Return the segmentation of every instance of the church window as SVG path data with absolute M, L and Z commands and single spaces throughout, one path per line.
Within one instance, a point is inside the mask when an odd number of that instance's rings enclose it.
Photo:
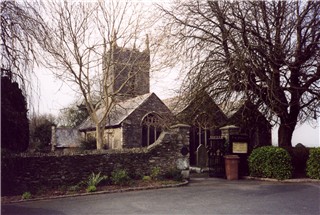
M 198 141 L 199 145 L 202 144 L 205 146 L 209 145 L 208 144 L 208 140 L 210 136 L 210 130 L 212 122 L 211 123 L 210 118 L 208 114 L 206 113 L 200 113 L 195 119 L 195 124 L 198 129 L 197 135 L 198 137 Z
M 162 131 L 162 117 L 159 115 L 155 113 L 150 113 L 143 118 L 142 123 L 142 146 L 144 147 L 148 146 L 156 141 L 160 135 L 160 134 Z

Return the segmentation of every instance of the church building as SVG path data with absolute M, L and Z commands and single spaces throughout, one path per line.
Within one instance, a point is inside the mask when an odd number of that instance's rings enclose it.
M 171 125 L 177 123 L 183 123 L 191 126 L 189 134 L 190 140 L 190 161 L 191 165 L 197 165 L 197 149 L 200 145 L 207 146 L 212 136 L 221 136 L 220 128 L 227 125 L 235 125 L 240 128 L 240 132 L 249 136 L 251 148 L 266 145 L 271 145 L 271 126 L 264 116 L 259 112 L 255 106 L 246 101 L 242 101 L 232 104 L 232 108 L 228 107 L 219 107 L 209 95 L 205 93 L 191 101 L 186 102 L 183 98 L 179 97 L 168 99 L 163 101 L 154 93 L 150 93 L 150 54 L 148 37 L 147 37 L 145 50 L 141 51 L 135 48 L 129 49 L 120 47 L 114 42 L 106 55 L 104 66 L 106 72 L 108 72 L 107 81 L 109 90 L 114 94 L 117 102 L 108 116 L 105 127 L 104 138 L 105 148 L 112 149 L 118 149 L 144 147 L 148 146 L 156 141 L 162 131 Z M 89 117 L 80 125 L 79 130 L 85 138 L 95 135 L 95 126 Z
M 145 50 L 141 51 L 135 48 L 131 49 L 119 47 L 114 41 L 110 49 L 106 54 L 104 64 L 105 75 L 107 72 L 107 86 L 111 95 L 113 95 L 116 102 L 107 118 L 104 135 L 105 148 L 112 149 L 117 149 L 143 147 L 150 145 L 158 138 L 162 130 L 167 126 L 173 116 L 171 112 L 168 108 L 159 98 L 155 93 L 150 93 L 150 54 L 148 36 L 147 37 Z M 79 130 L 86 139 L 91 136 L 95 137 L 95 126 L 90 117 L 80 125 Z M 98 111 L 98 115 L 102 115 L 102 111 Z

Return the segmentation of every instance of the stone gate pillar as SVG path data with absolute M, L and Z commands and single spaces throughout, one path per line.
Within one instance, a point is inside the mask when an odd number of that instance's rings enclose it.
M 227 144 L 229 145 L 230 143 L 230 136 L 233 135 L 239 134 L 240 130 L 240 127 L 233 125 L 228 125 L 220 128 L 221 132 L 221 136 L 224 138 L 225 138 Z M 230 151 L 230 147 L 228 147 L 229 149 Z
M 182 124 L 178 124 L 173 126 L 172 125 L 171 130 L 172 132 L 177 134 L 177 145 L 179 150 L 176 155 L 177 157 L 177 168 L 182 171 L 181 172 L 183 178 L 188 179 L 189 177 L 189 169 L 190 165 L 189 161 L 190 159 L 189 146 L 189 132 L 190 126 L 188 125 Z
M 52 126 L 51 129 L 51 151 L 55 151 L 56 143 L 57 145 L 56 130 L 56 126 Z
M 240 127 L 233 125 L 228 125 L 220 128 L 221 132 L 221 136 L 225 138 L 228 142 L 230 138 L 230 134 L 231 135 L 239 134 L 240 130 Z

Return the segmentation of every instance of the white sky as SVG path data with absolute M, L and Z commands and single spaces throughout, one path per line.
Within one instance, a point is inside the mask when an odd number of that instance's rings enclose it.
M 54 77 L 53 73 L 47 69 L 43 68 L 37 68 L 36 73 L 38 78 L 40 91 L 39 112 L 41 114 L 49 113 L 57 116 L 60 112 L 61 109 L 66 108 L 71 104 L 76 101 L 81 99 L 81 95 L 78 94 L 68 86 L 69 85 Z M 172 70 L 160 72 L 156 74 L 151 73 L 150 91 L 156 93 L 159 98 L 163 99 L 175 96 L 175 92 L 179 87 L 181 82 L 179 80 L 178 73 Z

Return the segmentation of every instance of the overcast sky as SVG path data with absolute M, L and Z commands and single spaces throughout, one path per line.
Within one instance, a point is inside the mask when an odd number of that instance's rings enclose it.
M 59 114 L 61 109 L 66 108 L 71 104 L 81 99 L 81 95 L 76 93 L 75 91 L 70 88 L 69 83 L 65 83 L 60 80 L 55 78 L 52 72 L 46 69 L 38 68 L 37 67 L 36 72 L 40 88 L 40 92 L 39 111 L 40 114 L 49 113 L 57 116 Z M 177 72 L 172 70 L 163 71 L 155 73 L 151 73 L 150 91 L 156 93 L 158 97 L 162 99 L 169 98 L 175 96 L 175 92 L 180 87 L 181 81 L 179 77 Z

